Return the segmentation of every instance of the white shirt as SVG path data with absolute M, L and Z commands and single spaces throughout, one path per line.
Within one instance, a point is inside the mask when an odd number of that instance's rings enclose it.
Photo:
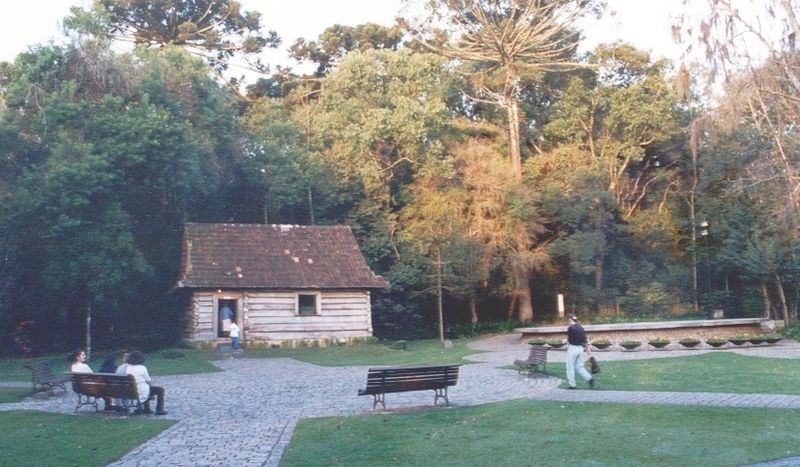
M 147 368 L 142 365 L 128 365 L 126 369 L 127 374 L 134 375 L 137 386 L 137 390 L 140 402 L 146 401 L 149 396 L 150 388 L 149 382 L 151 381 Z
M 123 363 L 117 368 L 116 373 L 118 375 L 127 375 L 127 367 L 130 365 L 126 363 Z
M 71 372 L 76 373 L 93 373 L 93 370 L 85 363 L 73 363 L 71 367 Z
M 230 324 L 230 337 L 232 338 L 234 337 L 238 338 L 240 330 L 238 326 L 235 322 Z

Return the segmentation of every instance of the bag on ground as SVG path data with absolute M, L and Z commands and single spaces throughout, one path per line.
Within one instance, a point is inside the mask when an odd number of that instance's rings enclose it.
M 587 365 L 589 368 L 591 374 L 596 374 L 600 372 L 600 368 L 599 365 L 596 360 L 594 356 L 588 358 Z

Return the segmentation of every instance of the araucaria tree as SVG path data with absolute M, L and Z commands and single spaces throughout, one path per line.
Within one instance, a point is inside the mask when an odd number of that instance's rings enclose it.
M 471 82 L 477 94 L 466 96 L 471 100 L 500 106 L 507 114 L 509 155 L 512 169 L 512 185 L 522 182 L 522 155 L 521 122 L 526 118 L 521 114 L 520 103 L 525 83 L 542 79 L 544 73 L 584 66 L 574 58 L 580 34 L 575 30 L 576 21 L 584 15 L 597 11 L 597 5 L 590 1 L 557 0 L 553 1 L 531 0 L 436 0 L 427 3 L 424 15 L 420 17 L 401 19 L 401 24 L 425 48 L 449 58 L 462 65 L 461 71 Z M 513 234 L 516 245 L 516 258 L 512 259 L 514 288 L 512 300 L 518 304 L 520 321 L 530 321 L 534 316 L 530 288 L 531 268 L 530 253 L 533 243 L 521 219 Z

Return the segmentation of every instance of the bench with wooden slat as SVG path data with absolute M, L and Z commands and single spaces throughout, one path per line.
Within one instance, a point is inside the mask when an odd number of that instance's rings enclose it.
M 550 348 L 540 345 L 532 345 L 529 356 L 526 360 L 515 360 L 514 364 L 517 368 L 519 373 L 528 372 L 529 377 L 538 371 L 544 373 L 546 372 L 547 354 Z
M 48 390 L 57 386 L 60 386 L 62 390 L 66 392 L 66 388 L 65 383 L 70 379 L 64 375 L 55 375 L 52 368 L 52 362 L 49 360 L 42 360 L 25 365 L 25 367 L 31 369 L 34 391 L 43 391 Z
M 77 394 L 78 399 L 75 411 L 84 405 L 90 405 L 99 411 L 97 400 L 103 398 L 112 398 L 117 399 L 117 405 L 125 409 L 138 406 L 139 400 L 137 385 L 133 375 L 120 375 L 109 373 L 67 373 L 72 383 L 73 391 Z M 153 399 L 152 395 L 147 399 Z
M 358 390 L 358 395 L 370 395 L 374 396 L 373 411 L 380 402 L 385 410 L 386 406 L 385 401 L 385 394 L 390 393 L 426 390 L 433 390 L 435 395 L 434 405 L 437 405 L 439 399 L 443 398 L 448 406 L 449 402 L 447 391 L 447 387 L 457 385 L 460 364 L 444 365 L 403 367 L 371 368 L 368 371 L 366 388 Z

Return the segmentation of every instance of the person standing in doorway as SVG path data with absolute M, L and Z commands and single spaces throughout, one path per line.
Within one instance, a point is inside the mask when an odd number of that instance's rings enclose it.
M 588 341 L 583 327 L 578 322 L 578 317 L 574 314 L 568 314 L 569 326 L 567 334 L 568 345 L 566 359 L 566 369 L 568 384 L 568 389 L 576 390 L 576 385 L 575 372 L 577 371 L 583 379 L 587 381 L 590 388 L 594 388 L 594 380 L 591 374 L 585 369 L 584 352 L 589 353 Z
M 226 302 L 220 310 L 220 319 L 221 317 L 223 335 L 230 335 L 230 328 L 232 321 L 233 315 L 233 311 L 230 306 Z
M 240 349 L 240 344 L 239 337 L 240 329 L 236 323 L 232 322 L 230 325 L 230 331 L 231 345 L 232 349 Z

